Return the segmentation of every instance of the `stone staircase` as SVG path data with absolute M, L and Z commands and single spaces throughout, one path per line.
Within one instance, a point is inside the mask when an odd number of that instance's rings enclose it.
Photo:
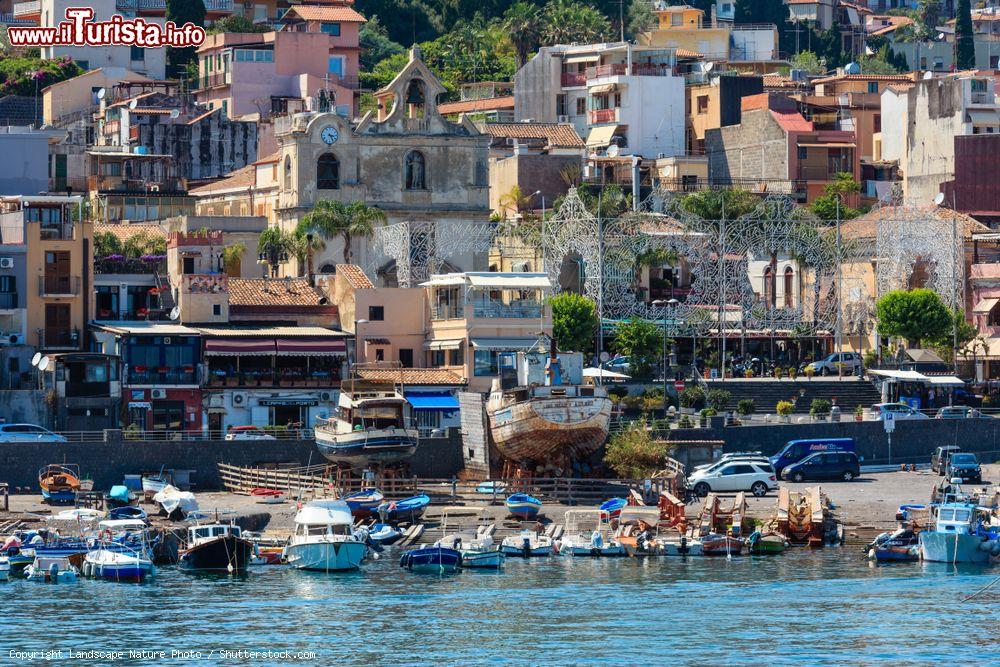
M 865 407 L 881 402 L 881 394 L 869 381 L 852 377 L 841 380 L 836 378 L 810 379 L 803 378 L 792 380 L 755 379 L 711 380 L 706 382 L 708 389 L 721 389 L 731 392 L 732 396 L 727 406 L 728 410 L 736 410 L 738 402 L 745 399 L 754 399 L 757 413 L 774 413 L 777 402 L 785 400 L 794 400 L 795 404 L 794 412 L 805 414 L 809 412 L 812 400 L 818 398 L 829 400 L 836 398 L 836 403 L 841 409 L 843 414 L 850 415 L 859 404 Z

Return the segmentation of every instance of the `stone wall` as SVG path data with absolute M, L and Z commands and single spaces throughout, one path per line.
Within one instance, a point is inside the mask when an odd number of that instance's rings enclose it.
M 725 442 L 724 451 L 761 451 L 769 455 L 777 452 L 791 439 L 851 437 L 856 440 L 858 454 L 863 460 L 863 464 L 888 462 L 889 440 L 881 422 L 864 422 L 844 421 L 837 423 L 822 423 L 756 426 L 721 427 L 721 418 L 716 418 L 712 428 L 675 430 L 671 432 L 671 440 L 721 440 Z M 891 441 L 893 463 L 927 463 L 934 448 L 946 445 L 957 445 L 968 451 L 982 454 L 981 458 L 988 462 L 1000 460 L 1000 420 L 991 418 L 958 420 L 926 420 L 898 422 Z
M 7 423 L 30 423 L 40 425 L 47 428 L 53 428 L 52 413 L 45 401 L 46 392 L 34 390 L 0 390 L 0 418 Z

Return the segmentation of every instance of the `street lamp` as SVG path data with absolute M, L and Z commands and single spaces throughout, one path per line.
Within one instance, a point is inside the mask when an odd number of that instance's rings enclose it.
M 667 310 L 670 309 L 671 313 L 671 323 L 673 329 L 673 321 L 675 317 L 676 308 L 679 303 L 676 299 L 672 298 L 668 300 L 653 300 L 652 305 L 662 308 L 663 335 L 662 338 L 663 343 L 662 348 L 662 378 L 663 408 L 665 412 L 667 408 L 667 364 L 668 360 L 667 353 Z

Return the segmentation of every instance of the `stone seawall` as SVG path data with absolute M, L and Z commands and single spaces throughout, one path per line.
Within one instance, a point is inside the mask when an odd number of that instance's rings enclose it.
M 38 470 L 48 464 L 73 463 L 79 465 L 81 474 L 94 480 L 96 490 L 103 491 L 122 482 L 124 475 L 158 471 L 162 468 L 190 470 L 194 491 L 217 489 L 221 487 L 216 464 L 220 462 L 241 467 L 280 463 L 300 466 L 321 464 L 325 461 L 312 440 L 258 440 L 224 441 L 219 440 L 144 442 L 121 440 L 111 437 L 106 442 L 68 443 L 0 443 L 0 482 L 6 482 L 12 487 L 28 487 L 36 491 Z M 462 468 L 461 439 L 456 432 L 451 437 L 422 440 L 417 454 L 411 462 L 411 473 L 420 477 L 449 478 Z
M 680 429 L 671 432 L 671 440 L 721 440 L 725 442 L 725 451 L 761 451 L 767 454 L 777 453 L 789 440 L 810 438 L 851 437 L 855 439 L 858 453 L 865 463 L 887 463 L 889 454 L 889 439 L 881 422 L 859 422 L 850 421 L 798 424 L 722 427 L 722 418 L 713 418 L 713 427 L 704 429 Z M 981 458 L 988 462 L 1000 460 L 1000 418 L 945 420 L 931 419 L 898 422 L 892 436 L 892 463 L 926 463 L 935 447 L 947 445 L 956 445 L 967 451 L 985 454 Z

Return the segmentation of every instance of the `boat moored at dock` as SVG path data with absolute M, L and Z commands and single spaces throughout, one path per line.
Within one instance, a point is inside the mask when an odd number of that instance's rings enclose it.
M 342 500 L 315 500 L 306 505 L 295 515 L 295 530 L 284 552 L 284 560 L 297 569 L 327 572 L 353 570 L 359 568 L 367 553 L 368 548 L 364 541 L 357 538 L 353 532 L 353 519 L 349 505 Z

